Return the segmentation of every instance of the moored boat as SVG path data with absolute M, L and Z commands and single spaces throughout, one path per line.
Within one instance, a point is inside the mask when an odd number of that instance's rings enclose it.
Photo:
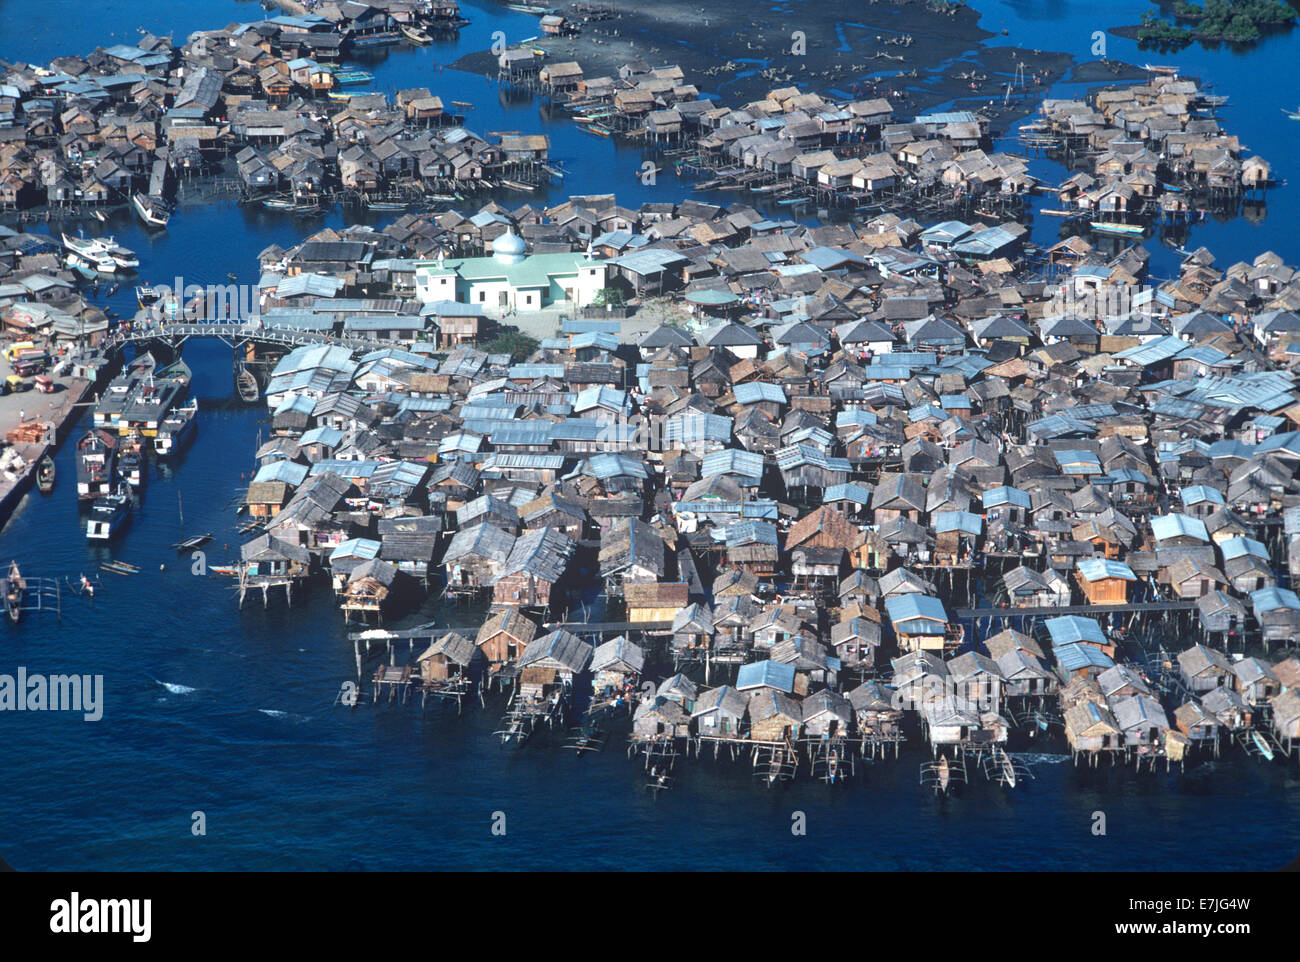
M 1093 221 L 1089 223 L 1092 230 L 1099 233 L 1126 236 L 1141 236 L 1145 233 L 1145 229 L 1142 225 L 1138 225 L 1115 222 L 1103 222 Z
M 107 541 L 119 533 L 128 521 L 131 511 L 131 500 L 128 494 L 120 490 L 97 498 L 93 505 L 87 522 L 86 535 L 89 540 Z
M 1267 761 L 1273 761 L 1275 756 L 1272 748 L 1259 732 L 1253 730 L 1250 734 L 1253 742 L 1260 753 Z
M 176 455 L 192 440 L 197 427 L 196 419 L 198 408 L 197 399 L 192 399 L 186 406 L 173 409 L 159 426 L 158 433 L 154 440 L 154 449 L 157 456 L 164 458 Z
M 78 498 L 83 501 L 92 500 L 110 492 L 116 462 L 118 439 L 107 432 L 100 430 L 90 430 L 82 437 L 77 446 L 77 488 Z
M 69 253 L 66 259 L 67 265 L 87 280 L 97 280 L 101 274 L 115 274 L 118 268 L 115 261 L 107 255 L 93 252 L 84 253 L 79 251 L 74 251 Z
M 49 493 L 53 491 L 55 484 L 56 470 L 53 458 L 47 453 L 39 461 L 37 467 L 37 476 L 36 481 L 38 489 L 41 493 Z
M 172 212 L 170 207 L 161 199 L 142 193 L 135 193 L 132 199 L 132 204 L 138 216 L 147 226 L 156 227 L 166 227 Z
M 241 368 L 238 373 L 236 381 L 237 389 L 241 399 L 249 404 L 259 402 L 261 394 L 255 375 L 245 368 Z
M 138 435 L 133 435 L 122 442 L 122 447 L 118 460 L 117 473 L 119 480 L 134 488 L 139 488 L 143 483 L 146 472 L 146 460 L 144 455 L 142 443 Z
M 373 74 L 362 70 L 347 70 L 343 71 L 335 71 L 333 75 L 335 83 L 346 86 L 358 85 L 371 83 L 374 79 Z
M 267 209 L 299 214 L 317 214 L 324 210 L 318 202 L 304 202 L 289 198 L 267 198 L 262 200 L 262 206 Z
M 426 45 L 432 43 L 432 37 L 419 27 L 405 25 L 401 27 L 402 35 L 412 42 L 419 45 Z
M 16 624 L 20 620 L 26 588 L 26 582 L 22 576 L 16 561 L 11 561 L 8 574 L 4 581 L 4 597 L 7 614 L 11 622 Z

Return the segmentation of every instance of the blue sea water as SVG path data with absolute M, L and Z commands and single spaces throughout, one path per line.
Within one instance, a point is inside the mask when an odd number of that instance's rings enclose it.
M 167 546 L 190 534 L 212 531 L 208 563 L 233 560 L 240 542 L 230 505 L 243 491 L 266 412 L 232 400 L 229 349 L 215 342 L 192 342 L 185 347 L 202 413 L 197 443 L 173 467 L 153 469 L 132 526 L 112 549 L 88 548 L 75 501 L 71 447 L 58 453 L 59 488 L 50 496 L 30 495 L 0 536 L 0 559 L 17 557 L 31 575 L 76 579 L 112 556 L 140 566 L 137 576 L 109 575 L 93 601 L 65 595 L 63 615 L 37 614 L 4 631 L 0 670 L 103 674 L 106 688 L 104 718 L 93 724 L 59 713 L 0 713 L 0 748 L 9 776 L 0 799 L 0 855 L 19 869 L 421 869 L 425 868 L 870 869 L 1246 869 L 1282 865 L 1300 849 L 1300 772 L 1231 755 L 1180 774 L 1075 770 L 1059 745 L 1027 759 L 1036 778 L 1009 793 L 976 780 L 959 798 L 938 799 L 917 784 L 921 750 L 862 769 L 848 785 L 833 788 L 805 779 L 775 790 L 757 786 L 746 763 L 690 761 L 673 790 L 652 798 L 619 745 L 583 758 L 543 744 L 503 751 L 490 736 L 500 712 L 500 698 L 466 714 L 368 706 L 347 710 L 331 704 L 341 683 L 354 675 L 352 649 L 329 591 L 318 587 L 291 607 L 251 601 L 239 612 L 228 579 L 198 576 Z M 641 154 L 540 119 L 536 103 L 504 99 L 486 79 L 436 68 L 485 46 L 496 28 L 516 40 L 536 33 L 536 19 L 486 3 L 463 4 L 473 22 L 456 42 L 394 52 L 372 66 L 378 90 L 428 84 L 445 99 L 474 101 L 469 124 L 479 130 L 548 130 L 575 192 L 615 191 L 631 206 L 673 189 L 671 177 L 650 188 L 635 178 Z M 163 234 L 147 235 L 122 214 L 108 228 L 142 256 L 145 280 L 225 283 L 227 272 L 252 283 L 257 252 L 271 243 L 288 245 L 321 223 L 339 224 L 342 214 L 306 222 L 221 202 L 184 206 Z M 262 15 L 257 5 L 226 0 L 98 2 L 91 18 L 80 0 L 0 2 L 0 56 L 37 62 L 133 37 L 135 26 L 176 34 Z M 1268 39 L 1251 54 L 1193 49 L 1169 58 L 1214 79 L 1234 100 L 1225 116 L 1244 141 L 1283 168 L 1294 162 L 1292 129 L 1278 111 L 1287 92 L 1269 78 L 1300 54 L 1300 31 Z M 1099 24 L 1092 3 L 980 1 L 986 29 L 1012 34 L 992 41 L 1087 54 L 1091 30 L 1137 20 L 1142 3 L 1109 4 Z M 1293 263 L 1294 188 L 1271 194 L 1263 223 L 1208 224 L 1193 234 L 1230 262 L 1272 247 Z M 1111 58 L 1148 60 L 1129 43 L 1111 37 Z M 406 618 L 411 623 L 449 616 L 431 603 Z M 134 306 L 125 291 L 101 302 L 126 315 Z M 805 813 L 807 834 L 791 834 L 793 813 Z M 195 812 L 206 815 L 206 836 L 190 833 Z M 1107 835 L 1092 835 L 1096 812 L 1106 813 Z M 505 813 L 506 835 L 491 832 L 497 812 Z

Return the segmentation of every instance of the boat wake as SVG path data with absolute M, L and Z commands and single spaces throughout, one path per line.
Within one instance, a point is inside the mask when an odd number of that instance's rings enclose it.
M 273 718 L 289 720 L 298 723 L 304 723 L 311 720 L 311 716 L 304 716 L 280 710 L 268 709 L 262 708 L 257 710 L 258 712 Z
M 1071 755 L 1065 754 L 1043 753 L 1011 753 L 1011 757 L 1028 765 L 1049 764 L 1059 764 L 1070 760 Z
M 152 680 L 163 687 L 169 692 L 173 694 L 183 695 L 195 692 L 196 688 L 180 684 L 165 682 L 153 677 Z

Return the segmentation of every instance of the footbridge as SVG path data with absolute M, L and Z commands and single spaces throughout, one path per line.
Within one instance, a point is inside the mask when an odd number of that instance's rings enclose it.
M 238 320 L 193 320 L 137 319 L 120 326 L 112 332 L 105 346 L 112 350 L 130 344 L 162 342 L 177 350 L 190 338 L 216 338 L 237 350 L 251 343 L 280 346 L 291 349 L 308 345 L 324 345 L 339 346 L 361 353 L 400 346 L 394 342 L 354 335 L 341 335 L 328 331 L 316 331 L 284 326 L 267 325 L 259 321 Z

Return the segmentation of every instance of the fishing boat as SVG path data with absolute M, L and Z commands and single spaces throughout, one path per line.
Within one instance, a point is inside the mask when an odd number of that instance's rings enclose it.
M 87 522 L 86 535 L 89 540 L 108 541 L 120 532 L 130 517 L 131 507 L 131 500 L 129 495 L 121 490 L 98 498 L 93 504 Z
M 299 201 L 291 198 L 265 198 L 261 203 L 266 209 L 298 214 L 317 214 L 324 210 L 319 203 Z
M 432 43 L 432 38 L 428 33 L 416 26 L 404 25 L 400 28 L 403 36 L 413 43 L 420 45 L 427 45 Z
M 1251 731 L 1251 739 L 1263 758 L 1268 761 L 1273 761 L 1275 756 L 1272 748 L 1264 737 L 1258 731 Z
M 1296 121 L 1300 121 L 1300 106 L 1295 111 L 1291 111 L 1284 108 L 1282 110 L 1290 120 Z
M 66 262 L 68 267 L 78 275 L 88 281 L 97 281 L 99 276 L 98 272 L 94 268 L 90 267 L 81 259 L 79 255 L 69 255 Z
M 100 249 L 98 242 L 94 239 L 82 236 L 72 237 L 65 232 L 61 234 L 62 243 L 67 250 L 87 257 L 99 253 Z
M 110 492 L 116 462 L 118 439 L 107 432 L 100 430 L 90 430 L 79 440 L 77 447 L 77 491 L 79 500 L 86 501 L 93 500 Z
M 936 769 L 937 784 L 938 788 L 942 793 L 948 790 L 951 775 L 950 768 L 947 756 L 941 756 Z
M 333 76 L 336 83 L 345 86 L 352 86 L 366 84 L 373 82 L 374 78 L 373 74 L 362 70 L 346 70 L 334 72 Z
M 137 255 L 132 251 L 114 242 L 112 238 L 108 238 L 106 241 L 102 241 L 105 253 L 114 261 L 119 271 L 136 271 L 140 265 Z
M 11 623 L 18 623 L 21 617 L 26 587 L 26 583 L 20 572 L 16 561 L 11 561 L 8 574 L 4 581 L 4 595 L 6 610 Z
M 160 199 L 143 193 L 138 192 L 133 195 L 132 202 L 133 207 L 141 221 L 148 226 L 161 228 L 167 225 L 172 212 L 170 206 Z
M 1145 233 L 1145 229 L 1142 225 L 1138 225 L 1115 222 L 1105 222 L 1091 221 L 1090 226 L 1092 230 L 1099 233 L 1126 236 L 1141 236 Z
M 197 549 L 209 542 L 214 535 L 210 532 L 204 534 L 191 537 L 172 545 L 172 548 L 178 552 L 184 552 Z
M 402 34 L 396 30 L 383 30 L 368 34 L 351 36 L 350 42 L 354 47 L 365 48 L 383 46 L 401 42 Z
M 245 368 L 240 368 L 236 378 L 236 385 L 240 398 L 247 403 L 256 403 L 260 398 L 261 393 L 255 376 Z
M 602 137 L 610 137 L 613 133 L 612 129 L 602 124 L 593 122 L 581 128 L 582 129 Z
M 196 419 L 198 408 L 197 399 L 191 399 L 187 405 L 173 409 L 162 422 L 154 439 L 154 451 L 159 458 L 166 458 L 178 454 L 192 439 L 197 427 Z
M 113 237 L 100 238 L 71 237 L 64 232 L 61 236 L 65 248 L 85 261 L 92 263 L 100 273 L 113 273 L 119 270 L 132 271 L 138 268 L 139 262 L 134 252 L 118 244 Z
M 97 280 L 101 274 L 114 274 L 118 269 L 115 260 L 103 253 L 73 251 L 68 254 L 66 262 L 69 267 L 88 280 Z
M 47 453 L 38 461 L 36 482 L 38 489 L 41 493 L 50 493 L 54 490 L 56 474 L 55 463 L 52 457 Z
M 537 185 L 529 184 L 524 182 L 506 179 L 503 179 L 501 183 L 505 187 L 518 191 L 527 192 L 531 192 L 537 189 Z
M 237 565 L 209 565 L 206 569 L 212 573 L 229 576 L 235 576 L 239 574 L 239 569 Z
M 1017 778 L 1014 764 L 1007 753 L 1003 751 L 1000 758 L 1001 762 L 1004 783 L 1009 787 L 1015 788 Z
M 406 210 L 409 205 L 407 202 L 399 201 L 375 201 L 367 199 L 363 203 L 368 210 L 378 212 L 397 212 Z
M 138 488 L 143 484 L 146 468 L 146 462 L 141 441 L 138 436 L 133 436 L 123 441 L 118 460 L 117 473 L 119 480 L 134 488 Z
M 1161 65 L 1143 64 L 1142 69 L 1149 72 L 1169 76 L 1176 76 L 1180 70 L 1177 66 Z
M 156 437 L 161 422 L 187 394 L 192 375 L 190 368 L 180 359 L 166 367 L 158 368 L 152 355 L 147 352 L 134 359 L 125 371 L 111 380 L 93 411 L 94 427 L 116 431 L 124 437 L 136 432 L 148 438 Z
M 327 96 L 330 100 L 338 102 L 346 102 L 350 100 L 353 94 L 335 91 L 327 92 Z

